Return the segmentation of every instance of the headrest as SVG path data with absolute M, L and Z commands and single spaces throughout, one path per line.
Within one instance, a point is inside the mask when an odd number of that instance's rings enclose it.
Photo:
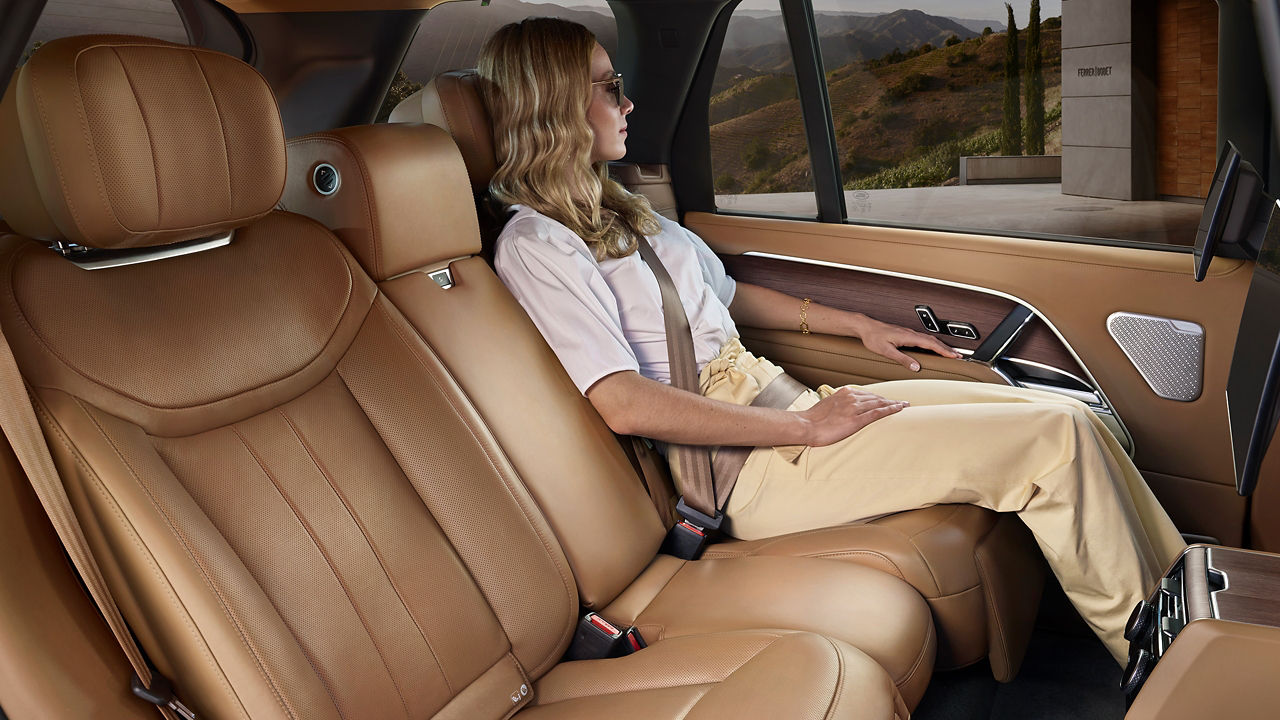
M 111 249 L 158 245 L 215 235 L 247 224 L 273 209 L 283 187 L 285 170 L 283 133 L 278 109 L 268 83 L 249 65 L 221 53 L 144 38 L 100 35 L 63 38 L 44 44 L 16 74 L 0 104 L 0 213 L 17 233 L 41 240 L 64 240 L 95 248 Z
M 473 70 L 459 70 L 441 73 L 425 87 L 399 103 L 388 117 L 391 123 L 428 123 L 445 129 L 451 135 L 462 154 L 470 180 L 473 194 L 479 195 L 487 189 L 497 167 L 493 141 L 492 123 L 479 91 L 480 76 Z
M 463 159 L 447 132 L 437 126 L 418 124 L 381 124 L 351 127 L 317 133 L 290 140 L 287 145 L 289 174 L 282 202 L 285 209 L 307 215 L 327 226 L 343 241 L 374 280 L 378 281 L 448 260 L 479 253 L 480 237 L 474 200 L 469 191 Z

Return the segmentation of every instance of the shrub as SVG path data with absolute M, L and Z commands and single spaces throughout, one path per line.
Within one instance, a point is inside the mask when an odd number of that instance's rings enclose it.
M 750 143 L 743 151 L 743 162 L 748 169 L 759 171 L 768 167 L 775 157 L 766 140 L 762 138 L 758 138 Z
M 739 189 L 739 182 L 732 174 L 724 173 L 715 180 L 715 191 L 732 193 Z
M 961 156 L 988 155 L 999 151 L 1001 130 L 994 130 L 962 140 L 951 140 L 924 150 L 916 157 L 898 165 L 883 169 L 870 175 L 848 181 L 845 185 L 845 190 L 856 190 L 939 186 L 959 175 L 959 160 Z
M 926 89 L 928 82 L 928 77 L 920 73 L 914 72 L 902 77 L 902 80 L 886 89 L 885 96 L 893 100 L 898 100 L 906 97 L 918 91 Z
M 945 46 L 950 47 L 958 44 L 962 41 L 960 39 L 957 35 L 953 34 L 945 40 Z
M 991 35 L 994 32 L 990 26 L 983 27 L 983 29 L 981 34 L 984 38 Z

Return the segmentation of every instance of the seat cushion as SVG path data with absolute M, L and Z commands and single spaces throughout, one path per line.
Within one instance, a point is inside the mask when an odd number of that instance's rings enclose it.
M 636 625 L 647 640 L 761 628 L 813 632 L 846 642 L 873 658 L 888 672 L 909 707 L 914 707 L 922 696 L 932 672 L 935 650 L 935 636 L 928 606 L 909 584 L 884 572 L 854 564 L 799 557 L 747 557 L 689 562 L 661 554 L 619 598 L 601 613 L 621 625 Z
M 712 718 L 817 720 L 853 718 L 905 719 L 910 716 L 888 675 L 869 656 L 842 642 L 807 633 L 780 633 L 756 631 L 681 637 L 657 642 L 639 653 L 616 659 L 561 663 L 536 684 L 533 706 L 516 715 L 521 720 L 669 719 L 708 720 Z
M 770 556 L 823 558 L 872 567 L 907 581 L 929 602 L 937 632 L 937 669 L 949 669 L 971 664 L 990 654 L 998 680 L 1012 680 L 1024 655 L 1044 579 L 1044 564 L 1032 536 L 1016 517 L 1003 515 L 973 505 L 946 504 L 895 514 L 867 522 L 819 529 L 752 541 L 731 541 L 708 546 L 703 559 L 721 559 Z

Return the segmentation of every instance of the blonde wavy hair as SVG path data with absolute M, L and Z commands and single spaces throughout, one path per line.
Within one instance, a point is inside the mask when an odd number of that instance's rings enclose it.
M 493 120 L 497 169 L 489 187 L 492 198 L 506 205 L 522 204 L 558 221 L 580 236 L 598 259 L 626 257 L 637 250 L 636 232 L 651 236 L 661 229 L 646 198 L 631 193 L 609 177 L 606 163 L 589 161 L 594 137 L 585 115 L 592 99 L 590 60 L 596 41 L 594 35 L 580 24 L 555 18 L 531 18 L 499 28 L 483 45 L 478 62 L 481 94 Z

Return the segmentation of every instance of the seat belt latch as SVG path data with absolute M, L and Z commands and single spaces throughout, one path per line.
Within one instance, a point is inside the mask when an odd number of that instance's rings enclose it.
M 132 676 L 130 686 L 134 695 L 150 703 L 163 708 L 168 708 L 184 720 L 196 720 L 196 714 L 176 698 L 173 688 L 172 682 L 166 677 L 152 670 L 152 682 L 150 688 L 144 685 L 141 679 L 136 672 Z
M 695 560 L 700 556 L 708 541 L 718 533 L 723 521 L 723 513 L 717 510 L 714 518 L 703 513 L 687 505 L 682 496 L 676 505 L 676 511 L 683 519 L 675 524 L 667 534 L 658 552 L 686 560 Z
M 645 648 L 646 644 L 635 627 L 620 629 L 596 613 L 591 611 L 580 620 L 574 638 L 565 655 L 565 660 L 570 661 L 620 657 Z

